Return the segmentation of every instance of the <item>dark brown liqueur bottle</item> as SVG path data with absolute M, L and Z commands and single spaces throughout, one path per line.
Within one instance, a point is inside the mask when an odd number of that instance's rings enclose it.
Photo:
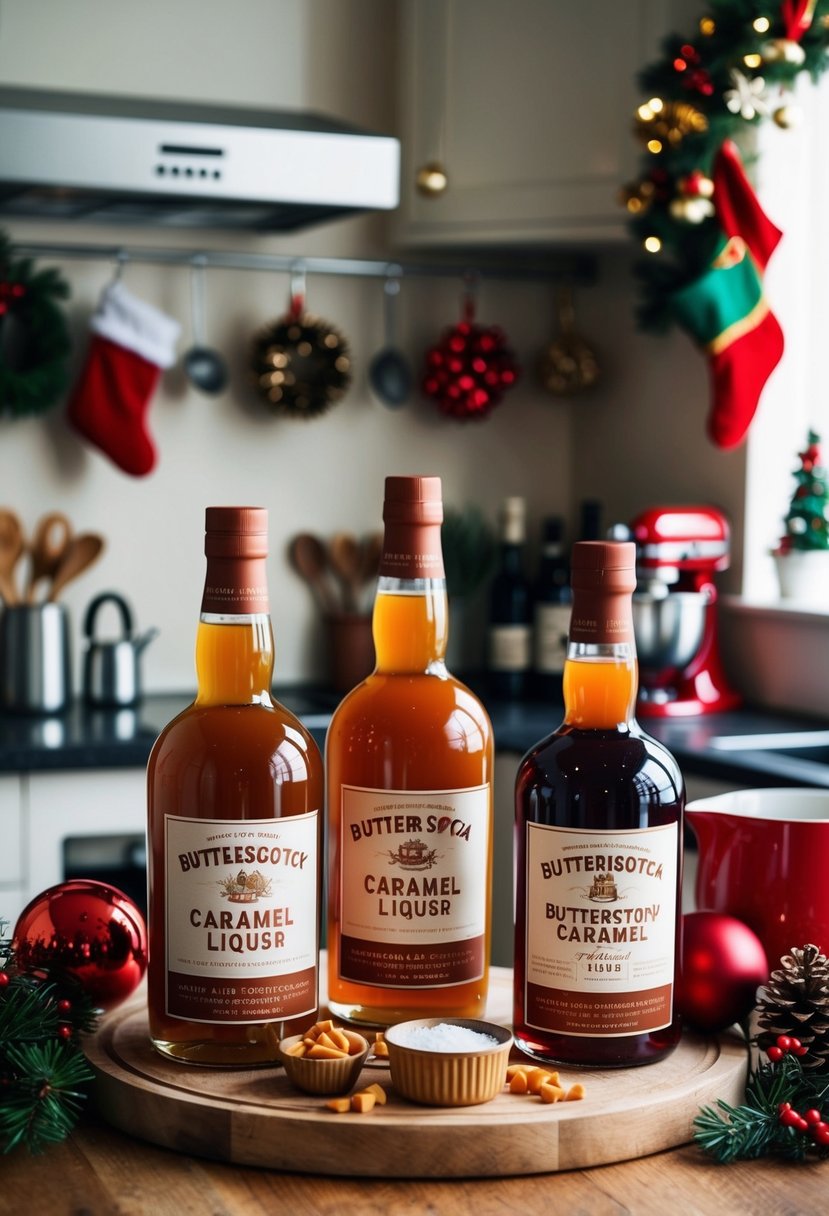
M 634 716 L 638 680 L 630 598 L 635 585 L 633 544 L 595 541 L 575 544 L 572 561 L 573 608 L 563 682 L 565 714 L 561 727 L 530 750 L 521 762 L 516 783 L 516 926 L 514 984 L 514 1031 L 518 1047 L 536 1060 L 607 1067 L 643 1064 L 661 1059 L 676 1046 L 681 1031 L 675 1001 L 682 860 L 683 781 L 676 762 L 666 749 L 642 732 Z
M 154 745 L 148 768 L 149 951 L 148 1008 L 151 1041 L 162 1054 L 198 1064 L 243 1066 L 277 1061 L 278 1039 L 306 1028 L 316 1018 L 318 999 L 320 820 L 323 795 L 322 762 L 316 744 L 298 720 L 270 696 L 274 657 L 266 578 L 267 512 L 262 508 L 212 507 L 206 511 L 206 578 L 196 642 L 197 693 L 195 702 L 165 728 Z

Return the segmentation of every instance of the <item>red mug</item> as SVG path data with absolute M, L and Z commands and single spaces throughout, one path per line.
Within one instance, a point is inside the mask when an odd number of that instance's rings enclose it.
M 767 788 L 743 790 L 693 801 L 686 808 L 687 820 L 698 839 L 699 855 L 695 892 L 697 909 L 732 915 L 751 927 L 765 947 L 771 971 L 778 967 L 780 957 L 810 942 L 829 954 L 829 899 L 826 894 L 829 871 L 829 789 L 797 788 Z

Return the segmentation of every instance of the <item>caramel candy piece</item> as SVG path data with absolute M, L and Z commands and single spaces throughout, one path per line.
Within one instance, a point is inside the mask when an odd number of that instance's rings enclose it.
M 333 1098 L 325 1102 L 326 1107 L 335 1113 L 348 1113 L 351 1108 L 351 1100 L 347 1097 L 342 1098 Z
M 567 1091 L 565 1100 L 570 1101 L 583 1099 L 585 1095 L 585 1091 L 584 1086 L 580 1083 L 575 1083 Z
M 351 1099 L 351 1109 L 359 1113 L 368 1113 L 374 1108 L 376 1101 L 376 1095 L 367 1091 L 361 1091 L 353 1095 Z

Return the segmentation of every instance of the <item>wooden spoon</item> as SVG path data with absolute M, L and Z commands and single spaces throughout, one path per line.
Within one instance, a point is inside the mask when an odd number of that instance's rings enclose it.
M 52 512 L 43 516 L 38 523 L 30 547 L 30 566 L 26 588 L 26 598 L 29 603 L 34 603 L 37 584 L 44 579 L 53 580 L 71 538 L 71 526 L 66 516 L 60 512 Z
M 13 577 L 14 568 L 24 548 L 23 529 L 19 518 L 15 512 L 9 509 L 0 509 L 0 594 L 7 605 L 19 603 L 19 598 Z
M 96 561 L 104 546 L 104 539 L 96 533 L 85 533 L 73 537 L 68 543 L 54 576 L 47 598 L 50 602 L 56 600 L 66 584 L 83 572 Z
M 289 546 L 289 557 L 293 568 L 310 587 L 321 609 L 326 613 L 331 614 L 337 612 L 337 604 L 327 579 L 327 561 L 325 547 L 319 538 L 309 533 L 301 533 L 294 537 Z
M 329 543 L 328 556 L 331 566 L 341 585 L 345 611 L 351 613 L 356 612 L 359 592 L 362 581 L 360 570 L 361 562 L 359 541 L 351 534 L 343 532 L 334 535 Z

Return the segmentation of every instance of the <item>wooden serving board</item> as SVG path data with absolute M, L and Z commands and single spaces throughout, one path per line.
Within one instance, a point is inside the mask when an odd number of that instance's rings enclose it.
M 743 1098 L 747 1067 L 746 1045 L 734 1034 L 711 1038 L 685 1036 L 675 1051 L 660 1063 L 626 1070 L 559 1069 L 563 1082 L 582 1081 L 587 1093 L 582 1101 L 544 1105 L 536 1097 L 511 1095 L 506 1090 L 489 1103 L 466 1108 L 427 1108 L 407 1102 L 393 1091 L 387 1070 L 372 1066 L 363 1071 L 358 1087 L 378 1081 L 388 1090 L 388 1104 L 367 1114 L 335 1115 L 324 1107 L 324 1099 L 300 1093 L 290 1085 L 281 1067 L 246 1070 L 215 1070 L 168 1061 L 151 1048 L 142 994 L 107 1016 L 85 1049 L 97 1077 L 96 1099 L 103 1117 L 129 1135 L 184 1153 L 251 1166 L 317 1174 L 412 1178 L 435 1178 L 522 1175 L 588 1167 L 647 1155 L 688 1142 L 700 1107 L 721 1098 L 738 1106 Z M 487 1018 L 503 1025 L 511 1023 L 511 971 L 493 968 Z

